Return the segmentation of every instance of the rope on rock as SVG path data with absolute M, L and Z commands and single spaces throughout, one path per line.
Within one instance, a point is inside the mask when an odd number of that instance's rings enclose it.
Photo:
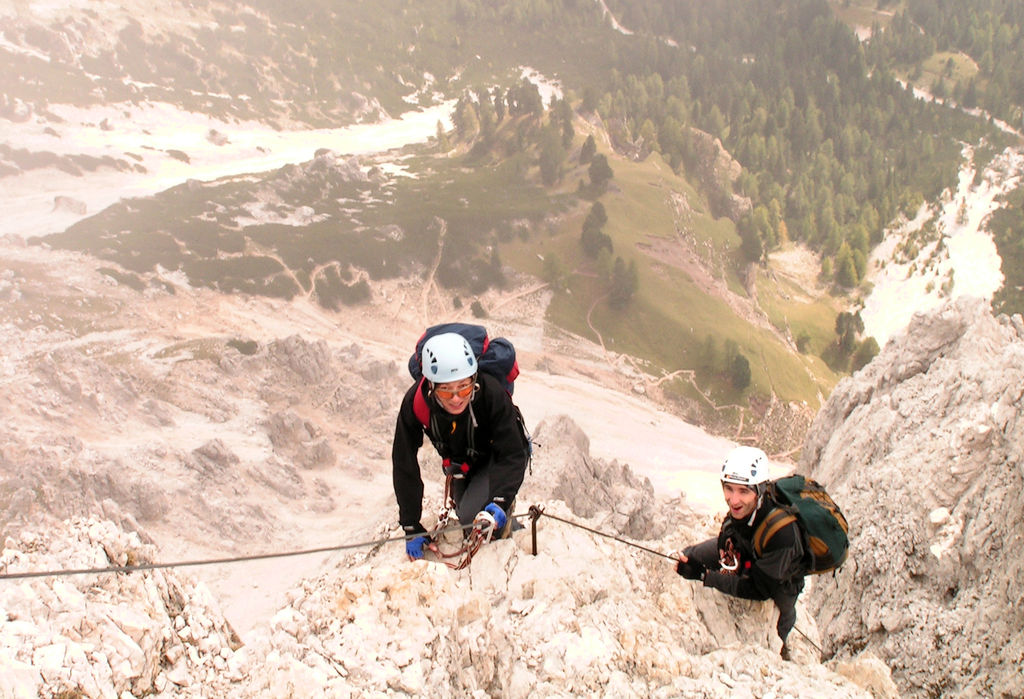
M 541 508 L 535 505 L 531 507 L 529 511 L 534 525 L 533 548 L 533 555 L 537 553 L 535 530 L 536 522 L 541 515 L 600 536 L 605 537 L 652 554 L 669 559 L 674 561 L 678 560 L 677 557 L 640 545 L 626 539 L 600 531 L 554 515 L 547 513 Z
M 537 555 L 536 523 L 542 515 L 563 523 L 641 550 L 654 555 L 676 561 L 677 557 L 640 545 L 620 537 L 612 535 L 548 513 L 538 506 L 534 505 L 529 510 L 532 522 L 532 554 Z M 794 626 L 793 630 L 797 631 L 807 642 L 817 650 L 820 656 L 824 658 L 824 651 L 798 627 Z
M 61 577 L 86 574 L 127 573 L 150 570 L 236 563 L 364 548 L 380 547 L 386 543 L 409 540 L 419 534 L 413 534 L 379 539 L 363 542 L 291 551 L 220 558 L 160 563 L 146 563 L 109 567 L 6 573 L 0 573 L 0 580 L 15 580 L 48 577 Z M 433 540 L 448 533 L 472 530 L 461 547 L 452 552 L 436 551 L 442 563 L 455 570 L 462 570 L 469 566 L 473 557 L 485 543 L 489 541 L 493 532 L 479 527 L 476 523 L 447 525 L 453 505 L 450 496 L 450 475 L 446 482 L 445 495 L 446 506 L 439 517 L 439 527 L 429 534 Z M 532 554 L 537 556 L 537 523 L 540 517 L 544 516 L 567 525 L 595 534 L 660 557 L 676 561 L 677 557 L 641 545 L 623 538 L 547 513 L 540 506 L 532 505 L 527 514 L 509 514 L 509 520 L 529 515 L 531 522 Z M 794 627 L 820 654 L 824 652 L 801 629 Z M 460 561 L 453 563 L 445 559 L 459 557 Z
M 71 569 L 12 573 L 0 572 L 0 580 L 7 580 L 109 573 L 127 573 L 150 570 L 220 564 L 231 564 L 243 562 L 334 552 L 353 549 L 379 547 L 387 543 L 406 540 L 413 537 L 402 535 L 355 543 L 299 550 L 220 558 L 158 563 L 145 563 L 94 568 Z M 443 532 L 461 530 L 461 526 L 446 528 Z

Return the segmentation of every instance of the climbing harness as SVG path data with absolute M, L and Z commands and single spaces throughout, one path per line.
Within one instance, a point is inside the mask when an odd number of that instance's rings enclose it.
M 461 525 L 456 529 L 462 533 L 462 544 L 454 551 L 443 551 L 435 544 L 442 540 L 444 534 L 455 530 L 458 523 L 458 516 L 454 514 L 456 506 L 451 494 L 451 484 L 453 479 L 462 478 L 469 465 L 450 464 L 449 459 L 444 459 L 445 475 L 444 504 L 438 518 L 438 524 L 428 535 L 435 545 L 431 550 L 439 557 L 440 561 L 453 570 L 462 570 L 469 566 L 473 557 L 483 545 L 491 540 L 497 529 L 493 516 L 486 512 L 479 513 L 471 525 Z M 459 559 L 454 562 L 448 559 Z
M 740 555 L 736 550 L 731 538 L 726 541 L 726 548 L 720 551 L 720 567 L 727 573 L 732 574 L 736 574 L 740 566 Z
M 454 463 L 448 458 L 444 458 L 442 462 L 442 469 L 445 476 L 449 478 L 462 479 L 467 475 L 470 468 L 468 462 L 458 463 Z

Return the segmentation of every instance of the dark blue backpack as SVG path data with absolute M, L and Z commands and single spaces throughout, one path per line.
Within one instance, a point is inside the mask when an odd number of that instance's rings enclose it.
M 480 370 L 498 378 L 511 397 L 514 390 L 514 383 L 519 374 L 519 369 L 513 344 L 508 340 L 502 337 L 490 339 L 486 329 L 481 325 L 454 322 L 430 326 L 417 341 L 415 351 L 409 359 L 408 366 L 410 375 L 422 385 L 423 377 L 421 362 L 423 344 L 433 336 L 443 333 L 453 332 L 462 335 L 469 343 L 476 357 Z M 429 409 L 422 395 L 422 391 L 418 387 L 414 400 L 414 411 L 418 419 L 426 427 L 429 421 Z
M 441 441 L 432 433 L 430 409 L 423 395 L 423 377 L 421 361 L 423 344 L 430 338 L 440 333 L 453 332 L 460 334 L 468 341 L 477 359 L 479 370 L 495 376 L 502 384 L 511 397 L 514 390 L 514 382 L 520 373 L 513 344 L 503 337 L 490 339 L 485 328 L 479 325 L 454 322 L 431 326 L 423 334 L 417 343 L 416 348 L 408 363 L 409 372 L 414 379 L 418 381 L 413 400 L 414 413 L 427 435 L 440 453 L 443 449 Z M 528 465 L 532 462 L 534 443 L 519 408 L 513 404 L 517 423 L 528 455 Z M 471 452 L 473 448 L 473 432 L 471 429 L 469 439 Z

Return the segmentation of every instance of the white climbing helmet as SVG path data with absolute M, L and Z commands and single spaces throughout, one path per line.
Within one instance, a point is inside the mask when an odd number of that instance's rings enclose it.
M 470 377 L 477 373 L 477 362 L 470 344 L 462 335 L 452 332 L 438 334 L 428 339 L 424 344 L 421 355 L 422 371 L 427 380 L 433 383 L 446 383 Z
M 728 455 L 723 465 L 720 481 L 747 486 L 759 493 L 763 490 L 757 487 L 769 480 L 769 467 L 767 455 L 759 448 L 747 446 L 739 446 L 732 450 Z

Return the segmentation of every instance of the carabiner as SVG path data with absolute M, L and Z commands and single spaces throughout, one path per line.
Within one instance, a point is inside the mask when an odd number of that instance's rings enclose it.
M 730 572 L 734 572 L 738 570 L 740 566 L 739 560 L 736 556 L 726 552 L 720 559 L 720 565 L 722 569 Z M 731 563 L 727 560 L 730 558 L 732 559 Z

